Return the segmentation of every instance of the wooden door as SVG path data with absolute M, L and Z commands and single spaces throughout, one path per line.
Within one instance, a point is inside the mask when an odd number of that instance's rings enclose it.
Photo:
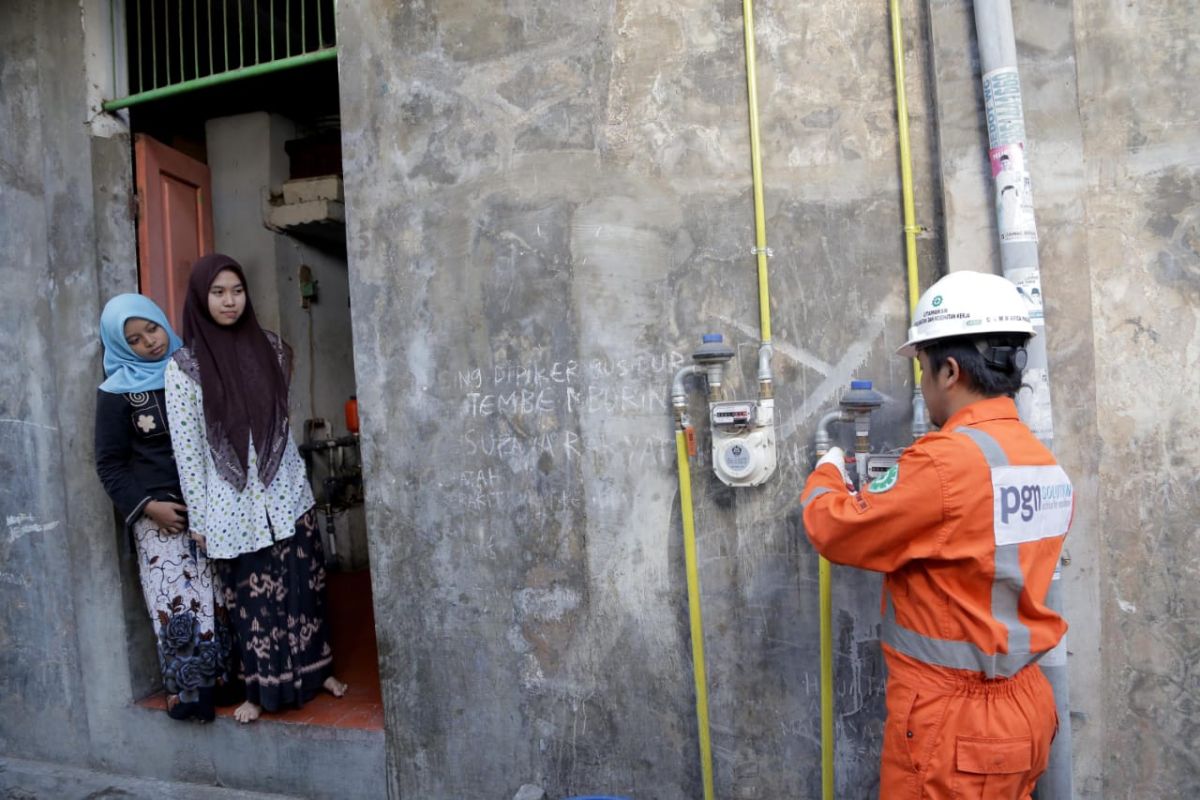
M 135 139 L 136 189 L 138 196 L 139 287 L 141 292 L 160 305 L 177 333 L 181 333 L 182 311 L 191 267 L 200 256 L 213 252 L 213 226 L 210 171 L 206 165 L 143 134 L 136 134 Z

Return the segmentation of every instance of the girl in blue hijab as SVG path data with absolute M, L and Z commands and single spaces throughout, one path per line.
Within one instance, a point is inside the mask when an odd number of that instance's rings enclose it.
M 151 299 L 139 294 L 121 294 L 111 299 L 106 305 L 101 316 L 101 337 L 104 348 L 104 368 L 107 379 L 99 386 L 103 391 L 115 394 L 144 392 L 164 388 L 164 375 L 169 358 L 182 344 L 159 307 Z
M 100 323 L 106 377 L 97 394 L 95 433 L 95 458 L 98 475 L 125 522 L 136 549 L 142 590 L 155 631 L 169 715 L 177 719 L 212 720 L 219 694 L 222 702 L 235 702 L 232 677 L 233 638 L 222 594 L 214 590 L 212 565 L 190 537 L 168 426 L 163 375 L 174 353 L 182 344 L 160 308 L 146 296 L 124 293 L 106 303 Z

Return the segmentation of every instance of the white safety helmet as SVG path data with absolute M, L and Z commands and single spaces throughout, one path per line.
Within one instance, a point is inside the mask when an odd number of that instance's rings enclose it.
M 933 340 L 962 336 L 985 336 L 989 334 L 1015 334 L 1034 335 L 1027 302 L 1010 281 L 999 275 L 964 270 L 953 272 L 940 279 L 923 294 L 917 305 L 907 341 L 895 352 L 898 356 L 915 359 L 920 345 Z

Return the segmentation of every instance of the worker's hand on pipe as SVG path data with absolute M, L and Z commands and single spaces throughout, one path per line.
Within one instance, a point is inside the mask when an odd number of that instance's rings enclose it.
M 853 486 L 846 471 L 844 451 L 840 447 L 834 446 L 824 455 L 817 461 L 816 468 L 824 464 L 830 464 L 836 467 L 842 478 L 844 484 L 848 486 Z

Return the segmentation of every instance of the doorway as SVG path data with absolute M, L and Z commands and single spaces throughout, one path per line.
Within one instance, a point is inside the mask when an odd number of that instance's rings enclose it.
M 351 687 L 340 701 L 323 693 L 299 709 L 263 717 L 286 723 L 381 729 L 383 724 L 358 437 L 344 215 L 336 58 L 305 59 L 293 51 L 335 47 L 330 0 L 299 0 L 226 4 L 223 19 L 220 5 L 182 2 L 125 3 L 126 50 L 131 91 L 146 90 L 152 97 L 127 106 L 136 160 L 139 289 L 158 301 L 173 321 L 179 320 L 186 277 L 196 257 L 214 251 L 226 253 L 242 263 L 262 326 L 278 332 L 294 351 L 290 405 L 292 431 L 308 466 L 326 558 L 328 620 L 336 675 Z M 144 706 L 160 707 L 166 700 L 154 683 L 155 669 L 135 669 Z M 241 72 L 236 80 L 203 83 L 226 68 Z M 146 662 L 145 640 L 135 640 L 132 660 Z M 178 78 L 193 85 L 176 93 Z

